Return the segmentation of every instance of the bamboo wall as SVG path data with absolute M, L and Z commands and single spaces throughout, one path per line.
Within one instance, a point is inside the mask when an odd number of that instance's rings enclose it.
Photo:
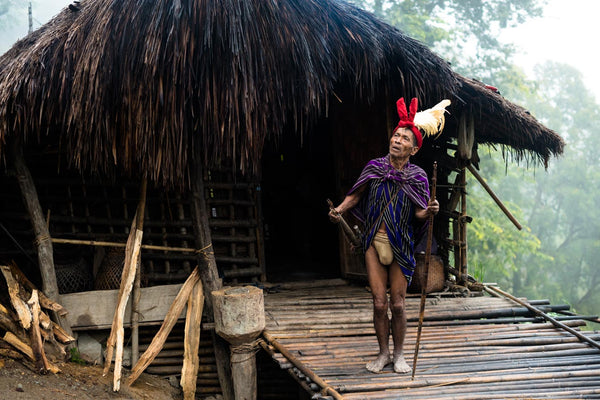
M 84 179 L 65 172 L 59 177 L 49 177 L 45 171 L 51 170 L 52 157 L 37 156 L 35 163 L 30 162 L 41 205 L 46 214 L 52 238 L 102 241 L 126 243 L 139 195 L 139 183 L 120 179 L 113 183 Z M 259 187 L 255 181 L 249 179 L 237 181 L 231 173 L 211 171 L 204 177 L 212 240 L 219 271 L 225 281 L 230 283 L 260 281 L 265 279 Z M 98 289 L 118 288 L 121 267 L 116 265 L 124 255 L 124 249 L 66 244 L 54 244 L 54 256 L 61 294 Z M 144 228 L 144 244 L 169 247 L 196 248 L 189 192 L 167 191 L 150 187 L 148 191 Z M 36 282 L 38 273 L 35 263 L 36 255 L 32 241 L 34 235 L 14 177 L 0 174 L 0 183 L 4 189 L 0 197 L 0 221 L 6 230 L 0 231 L 0 258 L 7 260 L 16 259 L 23 270 Z M 170 251 L 142 250 L 142 285 L 150 286 L 183 282 L 196 264 L 196 254 Z M 22 248 L 17 247 L 16 240 Z

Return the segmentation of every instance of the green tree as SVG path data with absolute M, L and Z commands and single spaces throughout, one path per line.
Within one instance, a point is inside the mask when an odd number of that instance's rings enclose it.
M 457 72 L 472 76 L 482 80 L 489 80 L 499 72 L 510 66 L 510 58 L 515 50 L 512 45 L 501 43 L 498 39 L 501 30 L 521 24 L 530 18 L 541 17 L 545 0 L 521 0 L 517 1 L 495 0 L 354 0 L 355 3 L 371 11 L 412 37 L 421 41 L 450 61 Z
M 582 313 L 595 313 L 600 305 L 600 269 L 595 265 L 600 253 L 600 199 L 595 195 L 600 189 L 600 174 L 595 167 L 599 158 L 600 137 L 596 134 L 600 129 L 600 107 L 586 87 L 580 72 L 568 65 L 550 62 L 535 68 L 535 81 L 518 80 L 520 85 L 507 86 L 509 92 L 516 90 L 514 96 L 523 99 L 532 113 L 549 127 L 560 133 L 565 138 L 567 145 L 564 155 L 551 163 L 548 171 L 538 170 L 530 171 L 523 166 L 509 165 L 503 173 L 498 173 L 501 168 L 500 157 L 482 161 L 487 176 L 491 176 L 499 194 L 513 204 L 519 204 L 518 212 L 522 214 L 523 222 L 540 241 L 541 246 L 537 252 L 520 252 L 515 259 L 515 265 L 510 267 L 510 278 L 505 282 L 515 294 L 532 297 L 552 295 L 554 300 L 565 301 Z M 492 275 L 499 274 L 494 263 L 487 263 Z M 479 250 L 484 245 L 471 242 L 471 249 Z

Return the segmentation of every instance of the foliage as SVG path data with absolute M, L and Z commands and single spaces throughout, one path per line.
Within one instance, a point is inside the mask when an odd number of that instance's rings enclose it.
M 503 70 L 510 67 L 509 59 L 514 50 L 513 45 L 501 43 L 498 39 L 499 32 L 503 29 L 521 24 L 530 18 L 541 16 L 544 0 L 523 0 L 517 1 L 495 0 L 354 0 L 354 2 L 380 16 L 412 37 L 421 41 L 442 55 L 453 64 L 457 72 L 485 81 L 490 79 Z
M 80 365 L 84 365 L 87 364 L 85 360 L 82 359 L 79 351 L 77 347 L 73 347 L 69 349 L 70 353 L 70 356 L 69 361 Z
M 600 305 L 600 270 L 596 265 L 600 252 L 600 199 L 594 194 L 600 191 L 600 173 L 595 166 L 600 156 L 600 137 L 596 134 L 600 129 L 600 107 L 586 88 L 580 72 L 568 65 L 550 62 L 536 67 L 536 81 L 520 80 L 519 85 L 507 86 L 510 92 L 516 90 L 515 97 L 520 97 L 528 106 L 531 112 L 551 128 L 563 135 L 568 143 L 564 156 L 552 162 L 548 171 L 534 171 L 535 175 L 523 167 L 510 165 L 502 175 L 492 170 L 487 173 L 495 179 L 494 185 L 503 198 L 521 205 L 524 222 L 539 239 L 541 244 L 539 252 L 523 252 L 516 258 L 510 287 L 516 294 L 528 296 L 547 296 L 551 293 L 556 300 L 567 302 L 582 313 L 595 313 Z M 499 157 L 481 162 L 489 167 L 499 164 Z M 495 270 L 491 264 L 486 266 Z

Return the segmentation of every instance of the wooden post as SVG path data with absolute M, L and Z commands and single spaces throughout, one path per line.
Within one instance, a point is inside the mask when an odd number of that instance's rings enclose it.
M 467 251 L 468 247 L 467 240 L 467 193 L 466 189 L 467 185 L 466 178 L 466 171 L 465 167 L 462 167 L 460 172 L 462 189 L 461 194 L 461 202 L 460 227 L 461 245 L 460 243 L 461 264 L 459 269 L 460 271 L 459 284 L 466 286 L 466 277 L 468 274 L 468 260 Z
M 12 142 L 12 148 L 13 162 L 18 182 L 34 231 L 43 291 L 50 300 L 57 302 L 59 299 L 59 295 L 53 258 L 53 248 L 50 235 L 39 200 L 32 176 L 25 162 L 19 139 Z M 56 321 L 69 335 L 73 334 L 65 319 L 53 312 Z
M 264 299 L 262 289 L 252 286 L 225 288 L 212 293 L 214 305 L 215 325 L 215 331 L 231 344 L 231 368 L 235 399 L 253 400 L 257 399 L 257 375 L 255 355 L 256 351 L 254 341 L 264 329 L 265 325 Z
M 198 255 L 198 262 L 204 293 L 206 293 L 205 300 L 208 322 L 214 321 L 214 317 L 212 292 L 222 288 L 222 281 L 219 277 L 213 249 L 205 196 L 202 166 L 198 163 L 193 171 L 192 182 L 192 211 L 194 230 L 196 238 L 196 247 L 199 249 L 204 249 L 204 253 Z M 218 376 L 224 400 L 234 400 L 233 386 L 231 376 L 231 369 L 228 343 L 212 331 L 211 335 L 214 346 Z
M 131 319 L 131 341 L 132 345 L 131 352 L 131 364 L 134 365 L 138 361 L 139 357 L 139 307 L 141 292 L 140 288 L 141 284 L 141 263 L 138 263 L 136 270 L 132 292 Z
M 199 357 L 198 352 L 200 340 L 201 325 L 201 321 L 204 302 L 204 297 L 201 282 L 197 282 L 188 300 L 186 316 L 184 342 L 184 357 L 180 383 L 183 390 L 184 400 L 194 400 L 195 396 L 199 365 Z
M 131 341 L 132 345 L 131 352 L 131 366 L 138 362 L 139 354 L 139 305 L 141 293 L 140 287 L 141 285 L 141 268 L 142 266 L 139 255 L 136 260 L 136 265 L 134 281 L 132 292 L 131 319 Z M 141 185 L 140 194 L 140 199 L 138 207 L 138 212 L 141 212 L 136 221 L 136 230 L 139 232 L 143 232 L 143 227 L 145 212 L 145 206 L 147 186 L 147 179 L 144 178 Z
M 126 253 L 119 292 L 117 305 L 111 329 L 111 332 L 107 342 L 106 357 L 103 375 L 107 375 L 112 360 L 113 352 L 116 348 L 115 357 L 115 363 L 113 377 L 113 391 L 119 391 L 120 385 L 124 339 L 124 330 L 123 323 L 126 306 L 132 289 L 139 260 L 143 233 L 143 221 L 145 209 L 146 191 L 146 179 L 143 179 L 140 191 L 140 198 L 127 244 L 126 249 Z

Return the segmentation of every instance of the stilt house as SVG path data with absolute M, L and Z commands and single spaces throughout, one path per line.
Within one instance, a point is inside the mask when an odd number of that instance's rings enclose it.
M 202 275 L 215 286 L 222 284 L 278 282 L 326 278 L 359 278 L 365 274 L 359 257 L 352 255 L 337 227 L 328 222 L 326 199 L 341 200 L 369 159 L 386 154 L 390 130 L 397 124 L 396 99 L 418 97 L 421 108 L 431 107 L 445 97 L 452 101 L 442 136 L 427 139 L 414 161 L 431 174 L 433 161 L 438 161 L 438 198 L 442 207 L 434 232 L 444 266 L 453 265 L 457 282 L 467 279 L 466 231 L 469 219 L 464 176 L 478 167 L 478 145 L 491 144 L 505 147 L 515 161 L 528 159 L 544 165 L 563 151 L 564 141 L 521 107 L 509 102 L 491 87 L 453 72 L 448 63 L 415 40 L 351 4 L 337 0 L 179 0 L 135 1 L 83 0 L 65 8 L 48 23 L 21 40 L 0 58 L 0 225 L 0 259 L 14 260 L 33 282 L 61 295 L 118 288 L 124 248 L 135 211 L 142 181 L 147 181 L 141 264 L 141 284 L 160 296 L 162 287 L 183 282 L 198 263 L 203 268 L 212 263 L 216 273 Z M 40 243 L 49 243 L 57 281 L 55 290 L 39 268 Z M 23 192 L 23 169 L 28 170 L 35 192 Z M 71 321 L 75 330 L 103 324 L 95 321 Z M 39 204 L 38 221 L 34 221 L 28 201 Z

